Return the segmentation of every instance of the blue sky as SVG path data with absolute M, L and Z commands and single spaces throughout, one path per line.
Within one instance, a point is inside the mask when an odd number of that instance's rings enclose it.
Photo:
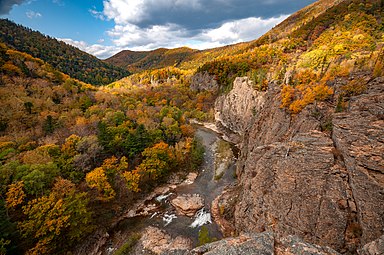
M 98 43 L 100 39 L 108 39 L 105 33 L 108 29 L 112 29 L 114 25 L 114 21 L 101 20 L 92 16 L 89 10 L 96 9 L 103 10 L 103 2 L 95 0 L 80 0 L 76 1 L 56 0 L 33 0 L 31 1 L 25 1 L 23 4 L 14 6 L 8 15 L 2 15 L 1 18 L 8 18 L 18 23 L 53 37 L 64 38 L 70 38 L 74 40 L 84 40 L 89 43 L 92 44 Z
M 9 19 L 50 36 L 60 39 L 100 58 L 106 58 L 124 49 L 137 50 L 150 50 L 162 47 L 171 48 L 185 46 L 200 49 L 211 48 L 255 39 L 283 20 L 290 14 L 315 1 L 312 0 L 174 0 L 0 0 L 0 17 Z

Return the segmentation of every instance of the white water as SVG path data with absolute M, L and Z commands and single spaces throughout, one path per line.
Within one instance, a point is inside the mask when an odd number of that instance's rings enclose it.
M 205 211 L 203 207 L 201 210 L 200 210 L 196 213 L 194 222 L 189 226 L 192 228 L 194 228 L 202 226 L 209 223 L 210 224 L 212 223 L 211 216 L 211 214 L 210 213 Z
M 157 197 L 156 198 L 157 201 L 160 202 L 165 199 L 166 199 L 171 195 L 174 193 L 170 193 L 166 195 L 160 195 Z
M 174 219 L 178 218 L 177 217 L 175 214 L 171 214 L 165 213 L 163 217 L 164 218 L 162 218 L 165 223 L 164 226 L 166 226 L 170 224 L 173 220 Z

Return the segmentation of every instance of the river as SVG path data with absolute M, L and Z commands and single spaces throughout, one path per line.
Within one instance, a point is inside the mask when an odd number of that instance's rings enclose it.
M 184 185 L 179 185 L 172 193 L 167 193 L 156 199 L 161 200 L 161 207 L 153 215 L 146 217 L 137 217 L 126 219 L 120 222 L 110 235 L 109 241 L 105 247 L 104 254 L 113 254 L 113 251 L 123 244 L 126 239 L 133 233 L 137 233 L 149 226 L 153 226 L 161 229 L 165 231 L 174 238 L 178 236 L 188 237 L 192 241 L 194 246 L 198 246 L 198 235 L 202 225 L 206 226 L 209 232 L 209 237 L 221 240 L 222 236 L 217 225 L 211 217 L 210 212 L 210 207 L 212 202 L 223 190 L 228 185 L 235 181 L 235 159 L 231 159 L 221 178 L 214 178 L 215 164 L 215 157 L 217 157 L 217 144 L 223 141 L 221 135 L 211 130 L 199 125 L 196 132 L 196 137 L 200 139 L 205 149 L 204 160 L 196 179 L 192 184 Z M 195 217 L 191 217 L 176 215 L 175 210 L 168 200 L 182 194 L 200 194 L 204 199 L 205 203 L 204 207 Z

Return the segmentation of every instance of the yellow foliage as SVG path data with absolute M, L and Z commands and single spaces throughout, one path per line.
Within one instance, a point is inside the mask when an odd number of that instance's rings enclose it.
M 132 191 L 135 192 L 139 192 L 140 190 L 139 185 L 141 178 L 140 169 L 136 169 L 132 171 L 127 171 L 122 174 L 126 181 L 127 188 Z
M 49 254 L 48 244 L 51 242 L 52 238 L 43 238 L 45 239 L 40 239 L 35 246 L 31 249 L 27 251 L 26 255 L 36 255 Z
M 7 141 L 5 142 L 0 142 L 0 151 L 5 150 L 3 149 L 13 148 L 15 147 L 15 143 L 13 142 Z
M 114 198 L 116 194 L 112 187 L 108 181 L 107 177 L 103 168 L 99 167 L 86 174 L 86 181 L 87 185 L 91 188 L 96 188 L 102 196 L 98 198 L 101 200 L 106 200 L 106 201 Z
M 6 194 L 6 203 L 8 208 L 14 208 L 23 203 L 24 200 L 26 196 L 23 189 L 24 188 L 24 184 L 23 181 L 19 181 L 19 182 L 12 184 L 9 185 L 8 191 Z
M 76 147 L 77 143 L 82 139 L 78 136 L 73 134 L 72 135 L 68 137 L 65 141 L 65 142 L 62 146 L 61 151 L 69 156 L 73 156 L 76 155 Z
M 174 151 L 175 157 L 177 162 L 180 163 L 184 162 L 188 157 L 191 151 L 193 142 L 192 138 L 189 137 L 184 140 L 186 141 L 181 141 L 175 144 Z
M 321 67 L 326 63 L 327 59 L 327 55 L 329 54 L 327 49 L 319 48 L 320 49 L 315 49 L 306 53 L 301 56 L 299 62 L 298 61 L 298 66 L 306 68 L 311 68 L 316 69 Z
M 74 184 L 67 180 L 58 178 L 51 193 L 47 196 L 40 197 L 29 201 L 27 205 L 23 206 L 23 213 L 26 216 L 24 220 L 19 222 L 18 226 L 23 237 L 33 240 L 38 240 L 34 247 L 29 250 L 27 254 L 56 254 L 54 250 L 57 243 L 63 240 L 69 243 L 80 239 L 80 234 L 87 231 L 90 227 L 89 225 L 91 216 L 86 207 L 88 201 L 86 198 L 86 193 L 76 193 Z
M 341 89 L 343 93 L 344 96 L 354 96 L 362 94 L 367 89 L 367 85 L 365 81 L 362 79 L 354 79 L 347 84 L 341 87 Z
M 194 127 L 188 124 L 183 124 L 185 125 L 181 125 L 180 128 L 183 135 L 183 136 L 188 137 L 193 137 L 195 132 L 195 131 Z
M 21 69 L 10 62 L 8 62 L 6 63 L 2 66 L 2 68 L 6 73 L 13 75 L 21 75 L 22 73 Z
M 156 180 L 160 177 L 164 175 L 170 168 L 170 162 L 173 162 L 174 156 L 172 150 L 167 143 L 161 141 L 153 146 L 145 149 L 142 154 L 144 159 L 137 169 L 140 173 L 144 175 L 148 175 L 150 179 Z

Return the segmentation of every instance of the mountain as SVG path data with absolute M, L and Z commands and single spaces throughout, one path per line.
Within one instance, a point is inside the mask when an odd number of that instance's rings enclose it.
M 384 192 L 384 110 L 384 66 L 383 35 L 384 1 L 327 1 L 323 0 L 315 3 L 293 15 L 259 39 L 252 42 L 238 54 L 228 55 L 203 64 L 196 70 L 195 89 L 213 88 L 203 83 L 210 78 L 218 82 L 217 87 L 228 86 L 215 101 L 215 125 L 239 147 L 241 152 L 237 167 L 238 185 L 222 194 L 211 208 L 218 208 L 216 213 L 224 233 L 274 233 L 275 237 L 298 236 L 306 242 L 329 247 L 342 254 L 384 254 L 382 243 L 384 236 Z M 291 253 L 287 249 L 279 250 L 275 247 L 276 254 L 304 254 L 298 247 Z M 325 251 L 314 254 L 336 254 L 336 251 Z
M 58 70 L 82 81 L 96 85 L 106 84 L 122 78 L 131 74 L 127 71 L 104 62 L 91 55 L 80 50 L 63 42 L 42 34 L 38 31 L 34 31 L 28 28 L 18 25 L 11 21 L 6 19 L 0 19 L 0 42 L 3 42 L 10 47 L 20 51 L 28 53 L 34 57 L 39 58 L 50 64 Z
M 149 69 L 154 69 L 163 68 L 169 66 L 178 66 L 179 64 L 198 51 L 185 47 L 180 48 L 170 49 L 161 48 L 151 51 L 132 51 L 126 50 L 122 51 L 111 57 L 105 60 L 107 63 L 124 68 L 128 70 L 133 72 L 137 72 Z
M 384 0 L 351 0 L 337 1 L 321 0 L 297 12 L 260 38 L 251 42 L 198 52 L 181 62 L 177 67 L 146 71 L 129 77 L 118 85 L 145 83 L 153 86 L 159 83 L 171 83 L 177 69 L 180 73 L 187 72 L 184 77 L 194 90 L 214 94 L 216 99 L 211 114 L 217 128 L 240 149 L 236 172 L 238 183 L 226 189 L 212 204 L 211 210 L 224 235 L 230 236 L 236 233 L 261 233 L 285 240 L 272 243 L 275 254 L 305 254 L 309 249 L 315 254 L 383 254 L 384 222 L 384 110 Z M 243 246 L 230 238 L 225 241 L 203 246 L 198 252 L 205 254 L 221 254 L 225 248 L 236 254 L 250 254 L 241 249 L 258 246 L 248 238 L 243 238 Z M 288 240 L 291 244 L 301 239 L 300 245 L 293 247 L 278 247 Z M 305 242 L 317 245 L 307 249 Z M 224 247 L 236 242 L 236 246 Z M 333 249 L 323 248 L 318 246 L 327 246 Z

